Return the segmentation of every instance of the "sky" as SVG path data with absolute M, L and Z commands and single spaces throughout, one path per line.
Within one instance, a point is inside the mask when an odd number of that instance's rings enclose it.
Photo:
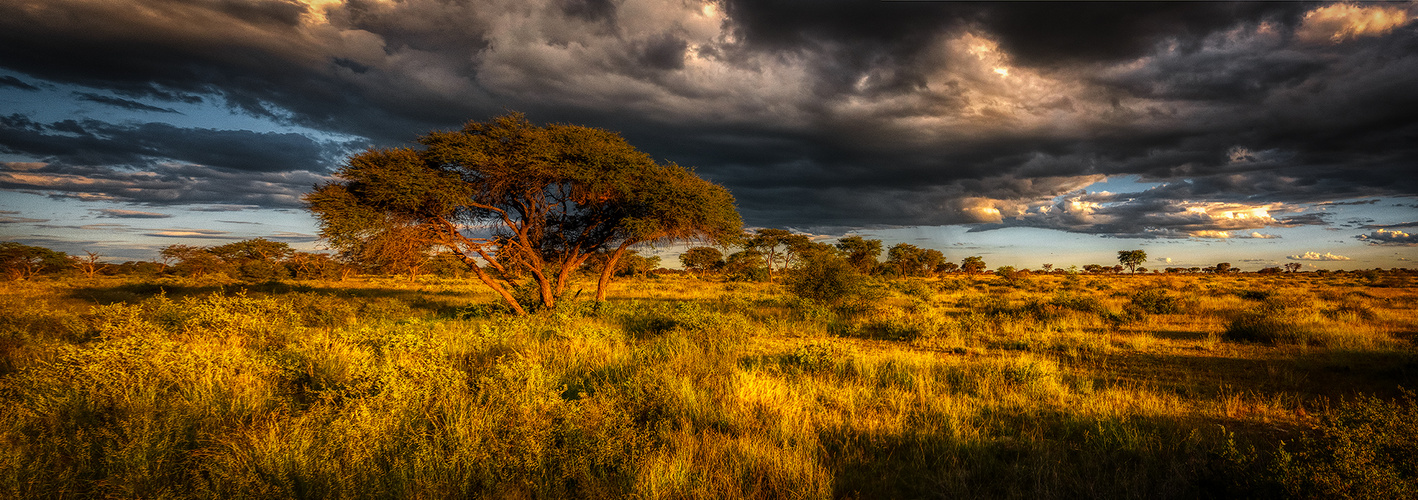
M 346 156 L 366 148 L 409 146 L 420 135 L 516 111 L 537 123 L 569 123 L 612 129 L 660 161 L 682 164 L 731 190 L 748 227 L 786 227 L 827 240 L 849 234 L 938 249 L 953 261 L 980 254 L 992 268 L 1114 264 L 1118 250 L 1144 249 L 1151 267 L 1204 267 L 1225 261 L 1249 271 L 1298 261 L 1308 269 L 1413 268 L 1418 246 L 1418 3 L 1180 2 L 893 2 L 814 0 L 4 0 L 0 2 L 0 239 L 81 254 L 90 250 L 115 261 L 154 259 L 158 248 L 174 244 L 214 245 L 261 236 L 308 251 L 323 248 L 300 196 L 332 178 Z M 672 265 L 675 245 L 652 249 Z

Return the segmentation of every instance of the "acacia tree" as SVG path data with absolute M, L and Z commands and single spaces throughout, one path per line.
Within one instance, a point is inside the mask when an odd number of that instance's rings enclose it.
M 944 256 L 940 251 L 932 249 L 923 249 L 909 243 L 899 243 L 887 249 L 888 257 L 885 267 L 901 276 L 921 276 L 935 271 L 937 267 L 944 262 Z
M 72 265 L 86 276 L 87 278 L 92 279 L 105 269 L 107 268 L 107 264 L 101 261 L 102 256 L 95 252 L 85 250 L 86 256 L 82 257 L 71 257 Z
M 986 265 L 981 256 L 970 256 L 963 259 L 960 266 L 960 270 L 971 275 L 973 275 L 986 269 Z
M 693 271 L 697 271 L 701 272 L 713 270 L 720 268 L 724 265 L 724 257 L 721 251 L 715 248 L 700 246 L 688 249 L 678 257 L 684 268 Z
M 878 265 L 878 258 L 883 251 L 882 240 L 866 239 L 859 235 L 851 235 L 839 239 L 835 247 L 845 256 L 848 262 L 861 273 L 872 273 Z
M 15 242 L 0 242 L 0 269 L 7 278 L 14 280 L 26 280 L 39 274 L 54 272 L 69 266 L 70 258 L 67 254 L 42 247 L 25 245 Z
M 718 240 L 738 234 L 742 224 L 728 191 L 675 164 L 659 165 L 611 131 L 571 125 L 535 126 L 515 112 L 486 122 L 470 122 L 458 131 L 431 133 L 418 139 L 424 149 L 369 150 L 351 157 L 337 175 L 341 180 L 319 186 L 304 199 L 319 220 L 322 236 L 334 248 L 356 259 L 365 254 L 425 255 L 435 251 L 447 251 L 459 258 L 483 283 L 500 295 L 519 315 L 527 312 L 512 292 L 518 275 L 529 276 L 543 307 L 553 307 L 577 269 L 596 251 L 610 252 L 597 285 L 597 300 L 603 300 L 610 276 L 630 247 L 640 244 L 678 240 Z
M 1145 262 L 1148 258 L 1144 250 L 1130 250 L 1128 251 L 1118 251 L 1118 259 L 1121 265 L 1126 266 L 1132 273 L 1136 273 L 1138 266 Z
M 785 229 L 771 228 L 761 228 L 752 233 L 743 236 L 746 249 L 759 251 L 764 257 L 768 273 L 768 281 L 772 283 L 775 263 L 780 270 L 786 269 L 794 256 L 811 243 L 810 239 L 805 235 L 793 233 Z

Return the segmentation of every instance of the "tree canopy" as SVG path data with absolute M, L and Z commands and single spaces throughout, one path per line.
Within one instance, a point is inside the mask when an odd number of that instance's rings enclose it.
M 861 273 L 872 273 L 878 265 L 877 259 L 883 250 L 882 240 L 866 239 L 858 235 L 851 235 L 839 239 L 836 245 L 837 249 L 842 252 L 849 263 Z
M 1131 272 L 1136 273 L 1138 266 L 1147 261 L 1147 254 L 1142 250 L 1131 250 L 1127 251 L 1118 251 L 1118 259 L 1121 265 L 1126 266 Z
M 559 124 L 536 126 L 514 113 L 483 122 L 469 122 L 459 131 L 433 132 L 418 139 L 423 148 L 372 149 L 352 156 L 337 174 L 340 180 L 319 186 L 305 198 L 309 208 L 319 219 L 321 235 L 334 248 L 353 260 L 409 258 L 437 251 L 450 251 L 520 314 L 526 310 L 513 294 L 516 276 L 529 276 L 542 306 L 553 307 L 577 269 L 596 251 L 610 252 L 597 285 L 597 300 L 602 300 L 617 262 L 633 245 L 651 242 L 694 240 L 718 241 L 738 236 L 743 225 L 728 191 L 675 164 L 658 164 L 614 133 L 603 129 Z

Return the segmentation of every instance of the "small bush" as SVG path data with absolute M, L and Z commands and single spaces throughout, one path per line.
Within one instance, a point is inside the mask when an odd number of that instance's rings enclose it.
M 820 342 L 802 345 L 787 356 L 787 361 L 805 371 L 814 372 L 830 369 L 840 355 L 839 349 L 834 344 Z
M 865 296 L 869 288 L 867 277 L 862 274 L 846 260 L 834 255 L 824 253 L 809 256 L 797 267 L 789 271 L 785 284 L 789 292 L 801 298 L 828 305 L 839 305 Z
M 1289 320 L 1270 312 L 1247 312 L 1239 315 L 1231 321 L 1224 334 L 1228 339 L 1269 344 L 1292 344 L 1305 343 L 1311 336 L 1309 331 L 1297 322 Z
M 1131 297 L 1131 304 L 1150 314 L 1173 314 L 1181 312 L 1181 301 L 1176 297 L 1170 295 L 1164 289 L 1158 288 L 1153 288 L 1139 292 Z
M 1021 314 L 1023 310 L 1010 307 L 1009 300 L 997 295 L 967 295 L 962 297 L 955 303 L 956 307 L 963 309 L 967 312 L 987 316 L 1015 316 Z
M 1313 433 L 1305 435 L 1294 443 L 1293 454 L 1284 448 L 1280 451 L 1274 468 L 1278 479 L 1287 491 L 1295 497 L 1330 498 L 1418 498 L 1418 408 L 1412 392 L 1405 391 L 1402 400 L 1388 401 L 1360 394 L 1354 401 L 1346 402 L 1323 416 Z
M 1094 313 L 1103 313 L 1107 311 L 1106 306 L 1095 297 L 1086 295 L 1075 295 L 1064 292 L 1060 292 L 1050 299 L 1048 304 L 1062 308 L 1076 311 Z
M 902 294 L 914 299 L 922 301 L 928 301 L 934 296 L 934 290 L 924 282 L 915 280 L 899 280 L 893 284 L 895 289 Z

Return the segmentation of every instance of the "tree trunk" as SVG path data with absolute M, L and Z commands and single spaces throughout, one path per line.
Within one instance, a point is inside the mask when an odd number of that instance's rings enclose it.
M 526 312 L 517 300 L 508 292 L 506 288 L 497 283 L 490 275 L 469 256 L 463 255 L 462 259 L 474 272 L 485 285 L 491 288 L 501 296 L 514 310 L 518 316 L 527 316 Z
M 604 302 L 611 275 L 612 275 L 620 258 L 631 244 L 629 241 L 619 246 L 607 261 L 600 275 L 597 286 L 596 299 L 597 302 Z

